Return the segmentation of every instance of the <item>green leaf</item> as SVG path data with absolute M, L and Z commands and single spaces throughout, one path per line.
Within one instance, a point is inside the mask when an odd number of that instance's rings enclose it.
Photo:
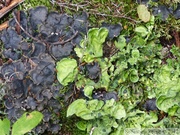
M 138 73 L 138 71 L 134 69 L 131 69 L 130 76 L 130 81 L 134 83 L 138 82 L 139 78 Z
M 84 95 L 89 98 L 91 99 L 92 97 L 92 93 L 94 89 L 94 87 L 92 86 L 85 86 L 84 89 Z
M 114 116 L 114 118 L 118 119 L 122 119 L 120 118 L 126 117 L 126 112 L 123 105 L 119 103 L 117 103 L 114 109 L 112 116 Z
M 147 22 L 149 21 L 151 16 L 150 13 L 145 5 L 139 5 L 137 8 L 137 12 L 139 17 L 142 21 Z
M 153 125 L 154 123 L 158 121 L 158 117 L 156 112 L 149 112 L 149 114 L 145 114 L 145 121 L 144 119 L 143 126 L 145 127 L 149 127 Z
M 10 127 L 10 121 L 6 118 L 2 120 L 0 118 L 0 135 L 9 135 Z
M 87 110 L 83 111 L 80 113 L 76 115 L 79 117 L 80 117 L 85 120 L 91 120 L 96 118 L 96 117 L 95 113 L 91 112 L 90 112 Z
M 101 29 L 95 28 L 91 29 L 90 29 L 88 33 L 88 37 L 89 43 L 88 42 L 89 46 L 89 50 L 93 50 L 89 53 L 93 53 L 94 55 L 94 57 L 101 57 L 103 55 L 103 51 L 102 47 L 103 48 L 102 44 L 104 43 L 106 38 L 108 34 L 108 29 L 104 28 L 99 28 Z
M 43 114 L 37 111 L 34 111 L 28 114 L 28 113 L 23 114 L 21 118 L 20 118 L 13 124 L 12 131 L 12 135 L 23 135 L 28 132 L 30 131 L 38 125 L 41 121 L 43 117 Z
M 97 43 L 101 44 L 104 43 L 109 31 L 107 30 L 109 29 L 103 28 L 99 28 L 101 29 L 95 28 L 93 28 L 88 31 L 88 35 L 89 43 L 94 45 L 94 42 L 96 44 Z
M 117 42 L 116 40 L 115 42 L 115 46 L 120 50 L 122 50 L 126 45 L 126 38 L 125 40 L 124 35 L 120 35 Z
M 141 36 L 144 37 L 148 35 L 148 29 L 147 28 L 143 26 L 140 26 L 135 28 L 135 32 Z
M 84 52 L 82 48 L 78 48 L 77 46 L 74 50 L 79 58 L 83 58 L 84 54 Z
M 129 58 L 128 61 L 131 65 L 135 65 L 137 62 L 137 58 Z
M 140 55 L 139 50 L 135 49 L 133 50 L 132 50 L 131 54 L 132 52 L 132 58 L 134 58 L 138 59 Z
M 67 58 L 63 58 L 61 61 L 57 62 L 56 68 L 57 70 L 57 78 L 60 83 L 65 86 L 68 85 L 69 82 L 73 82 L 78 72 L 77 65 L 77 63 L 75 59 Z
M 102 109 L 105 111 L 107 111 L 107 109 L 112 108 L 115 104 L 115 100 L 113 99 L 109 100 L 108 99 Z
M 89 113 L 90 112 L 86 107 L 86 100 L 82 99 L 78 99 L 76 100 L 71 104 L 69 106 L 67 110 L 67 117 L 72 116 L 74 114 L 78 115 L 79 117 L 80 115 L 80 113 L 84 112 Z
M 83 131 L 85 131 L 87 127 L 87 125 L 86 121 L 80 121 L 76 123 L 77 128 Z
M 179 106 L 176 105 L 174 106 L 168 110 L 168 115 L 170 116 L 174 116 L 176 113 L 179 107 Z
M 84 61 L 88 63 L 93 62 L 95 58 L 98 58 L 103 56 L 103 44 L 105 41 L 108 34 L 108 29 L 104 28 L 99 28 L 101 29 L 95 28 L 93 28 L 89 30 L 88 33 L 87 39 L 83 39 L 80 44 L 81 48 L 77 47 L 74 49 L 79 58 L 81 58 L 83 62 Z
M 104 104 L 98 104 L 102 101 L 96 100 L 98 99 L 94 99 L 89 101 L 88 100 L 87 108 L 91 111 L 99 110 L 103 105 Z
M 88 107 L 82 111 L 83 112 L 77 113 L 75 114 L 85 120 L 89 120 L 94 119 L 100 117 L 101 117 L 102 113 L 101 115 L 102 112 L 100 110 L 104 104 L 104 102 L 102 101 L 100 101 L 96 99 L 88 101 L 87 100 L 86 106 Z
M 118 128 L 119 125 L 118 124 L 116 121 L 114 121 L 113 126 L 114 128 Z
M 161 110 L 166 111 L 164 112 L 168 112 L 168 109 L 172 107 L 174 105 L 173 98 L 174 97 L 167 97 L 164 95 L 163 95 L 158 98 L 156 104 L 157 102 L 157 107 Z
M 99 59 L 101 58 L 97 59 L 98 62 L 100 66 L 102 72 L 103 71 L 102 73 L 101 71 L 100 81 L 99 79 L 98 83 L 95 84 L 99 85 L 97 86 L 103 88 L 108 89 L 110 82 L 110 75 L 108 74 L 108 70 L 106 70 L 110 67 L 109 62 L 109 60 L 105 58 L 103 59 Z
M 118 130 L 116 130 L 112 133 L 109 135 L 124 135 L 125 132 L 123 128 L 125 127 L 122 126 L 120 126 L 116 129 Z

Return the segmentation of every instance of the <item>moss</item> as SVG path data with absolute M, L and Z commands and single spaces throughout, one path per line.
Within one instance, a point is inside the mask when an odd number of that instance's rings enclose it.
M 77 117 L 68 117 L 67 119 L 66 114 L 66 109 L 63 109 L 60 113 L 61 120 L 62 122 L 61 133 L 65 135 L 86 135 L 86 132 L 84 131 L 79 130 L 76 126 L 76 121 L 77 123 L 78 119 Z
M 56 9 L 56 5 L 52 5 L 50 1 L 51 0 L 28 0 L 24 1 L 21 5 L 19 5 L 18 9 L 21 10 L 27 10 L 34 7 L 42 5 L 45 6 L 50 10 L 55 10 Z

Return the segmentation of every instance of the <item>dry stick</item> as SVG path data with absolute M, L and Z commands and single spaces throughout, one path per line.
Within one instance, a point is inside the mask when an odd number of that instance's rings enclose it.
M 93 14 L 102 16 L 111 17 L 122 18 L 130 20 L 136 23 L 140 22 L 138 21 L 136 21 L 136 20 L 129 17 L 127 17 L 124 15 L 120 15 L 114 14 L 116 15 L 111 15 L 100 13 L 96 10 L 92 9 L 88 9 L 86 10 L 89 14 Z M 84 5 L 71 4 L 65 3 L 61 3 L 55 2 L 61 7 L 68 8 L 68 9 L 76 11 L 76 10 L 68 6 L 76 7 L 78 8 L 85 9 L 83 7 Z M 87 10 L 92 11 L 92 13 L 87 11 Z
M 16 16 L 17 16 L 17 20 L 20 24 L 20 11 L 17 11 Z M 18 34 L 20 34 L 20 28 L 18 24 L 16 24 L 16 29 Z
M 76 31 L 74 35 L 68 39 L 64 41 L 60 42 L 58 41 L 50 44 L 55 45 L 60 44 L 64 44 L 72 40 L 78 33 L 78 31 Z
M 177 31 L 173 31 L 173 35 L 175 39 L 176 43 L 177 46 L 180 47 L 180 40 L 179 33 Z
M 0 11 L 0 18 L 1 18 L 7 13 L 15 7 L 20 4 L 24 1 L 26 0 L 12 0 L 10 4 L 6 7 L 6 6 L 2 9 Z
M 138 21 L 137 21 L 129 17 L 124 16 L 120 15 L 111 15 L 99 13 L 94 13 L 97 15 L 109 17 L 114 17 L 127 19 L 132 21 L 136 23 L 140 22 Z
M 18 21 L 14 13 L 15 12 L 12 13 L 14 20 L 15 18 L 15 21 L 19 26 L 24 33 L 34 40 L 39 42 L 43 42 L 38 39 L 29 34 L 21 25 Z
M 68 3 L 70 4 L 66 3 L 59 3 L 57 4 L 64 5 L 68 5 L 76 7 L 81 7 L 82 8 L 89 4 L 89 1 L 88 4 L 84 4 L 82 5 L 78 4 L 74 4 Z

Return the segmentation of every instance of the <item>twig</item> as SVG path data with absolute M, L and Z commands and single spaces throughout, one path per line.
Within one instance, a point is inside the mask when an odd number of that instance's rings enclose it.
M 92 135 L 94 130 L 96 127 L 92 127 L 89 135 Z
M 20 11 L 17 11 L 16 16 L 17 16 L 17 20 L 20 24 Z M 16 29 L 18 34 L 20 34 L 20 28 L 18 24 L 16 24 Z
M 87 5 L 89 4 L 86 4 L 82 5 L 78 4 L 66 3 L 59 3 L 61 6 L 66 5 L 67 5 L 75 7 L 79 7 L 83 8 L 84 7 Z
M 128 17 L 121 15 L 111 15 L 100 13 L 92 13 L 94 14 L 102 16 L 111 17 L 122 18 L 130 20 L 136 23 L 140 22 L 138 21 L 137 21 L 129 17 Z
M 0 10 L 0 18 L 1 18 L 7 13 L 18 5 L 25 1 L 26 0 L 14 0 L 9 4 L 11 5 L 7 5 L 9 6 L 3 8 L 3 9 Z
M 122 18 L 127 19 L 136 23 L 140 22 L 139 21 L 135 21 L 137 20 L 131 18 L 124 15 L 119 14 L 121 15 L 113 14 L 115 15 L 110 15 L 103 13 L 99 13 L 97 10 L 84 8 L 85 6 L 86 5 L 75 4 L 65 3 L 55 2 L 61 7 L 67 8 L 71 10 L 76 11 L 74 8 L 71 7 L 76 7 L 77 9 L 80 8 L 84 10 L 87 10 L 85 11 L 89 14 L 97 15 L 101 16 L 110 17 Z
M 19 26 L 23 32 L 31 38 L 36 41 L 41 42 L 40 40 L 34 37 L 27 32 L 21 25 L 18 21 L 14 13 L 15 12 L 12 13 L 14 20 L 15 18 L 15 21 Z
M 176 46 L 180 47 L 180 40 L 179 33 L 178 32 L 174 30 L 173 33 L 174 39 L 175 37 Z
M 52 45 L 63 44 L 64 44 L 72 40 L 78 33 L 78 31 L 76 31 L 74 35 L 68 39 L 64 41 L 60 42 L 59 41 L 57 42 L 51 43 Z

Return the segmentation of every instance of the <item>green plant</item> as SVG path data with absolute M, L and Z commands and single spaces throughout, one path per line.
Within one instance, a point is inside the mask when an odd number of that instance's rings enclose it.
M 87 127 L 87 132 L 89 133 L 92 128 L 95 128 L 94 131 L 97 134 L 108 134 L 112 131 L 111 130 L 112 127 L 117 128 L 118 126 L 116 120 L 120 120 L 122 118 L 126 116 L 126 112 L 125 112 L 124 108 L 120 102 L 115 102 L 115 100 L 114 99 L 108 100 L 105 101 L 107 102 L 100 101 L 96 99 L 87 101 L 83 99 L 79 99 L 75 101 L 68 107 L 67 113 L 67 117 L 71 116 L 71 115 L 75 114 L 79 117 L 85 120 L 91 120 L 85 123 L 80 122 L 78 123 L 77 124 L 79 128 L 85 130 Z
M 58 62 L 57 66 L 57 70 L 61 72 L 59 76 L 60 83 L 67 87 L 69 83 L 75 83 L 76 89 L 83 89 L 83 92 L 86 99 L 77 99 L 67 108 L 67 117 L 74 115 L 74 114 L 82 119 L 76 124 L 79 129 L 91 134 L 96 135 L 100 134 L 105 135 L 111 134 L 114 135 L 122 135 L 127 128 L 139 128 L 142 132 L 146 132 L 145 128 L 155 128 L 160 127 L 162 128 L 167 127 L 167 121 L 174 127 L 178 126 L 171 121 L 171 116 L 175 117 L 179 117 L 179 109 L 178 105 L 179 101 L 179 87 L 174 86 L 178 81 L 177 77 L 179 76 L 178 71 L 177 61 L 173 60 L 175 65 L 176 65 L 174 73 L 173 82 L 167 82 L 165 88 L 163 80 L 168 81 L 170 76 L 169 75 L 172 70 L 173 62 L 169 62 L 168 71 L 168 75 L 165 68 L 168 64 L 162 67 L 162 60 L 164 56 L 162 53 L 162 47 L 156 39 L 160 37 L 154 31 L 154 18 L 152 15 L 149 22 L 136 26 L 133 37 L 128 42 L 125 35 L 120 35 L 114 44 L 118 51 L 115 54 L 108 58 L 103 56 L 103 48 L 108 32 L 104 27 L 99 29 L 95 28 L 89 30 L 88 34 L 75 49 L 78 58 L 65 58 Z M 104 87 L 106 92 L 111 91 L 117 92 L 119 100 L 102 98 L 103 100 L 94 99 L 93 93 Z M 142 107 L 147 98 L 153 98 L 157 99 L 156 104 L 159 110 L 147 113 Z M 99 65 L 100 71 L 100 75 L 98 81 L 96 82 L 91 78 L 87 76 L 87 67 L 88 63 L 92 65 L 96 71 Z M 169 114 L 170 117 L 159 120 L 160 110 Z M 177 58 L 178 56 L 178 51 L 176 48 L 172 48 L 171 53 L 172 51 Z M 64 72 L 68 66 L 70 74 Z M 173 90 L 171 94 L 163 92 Z M 68 80 L 65 84 L 62 80 Z M 66 65 L 68 60 L 71 64 Z
M 106 38 L 108 34 L 108 30 L 106 28 L 102 28 L 98 29 L 99 28 L 93 28 L 88 31 L 87 39 L 82 40 L 80 44 L 80 47 L 76 47 L 75 50 L 75 51 L 77 55 L 81 60 L 81 62 L 85 62 L 88 63 L 93 62 L 95 58 L 99 58 L 103 56 L 103 45 L 102 45 L 105 41 Z
M 10 127 L 10 121 L 6 118 L 2 120 L 0 120 L 0 130 L 1 128 L 0 133 L 2 135 L 9 135 L 11 131 L 11 134 L 14 135 L 24 135 L 26 133 L 30 131 L 37 126 L 40 122 L 42 120 L 43 116 L 40 112 L 34 111 L 30 113 L 24 113 L 12 126 L 12 131 L 10 129 L 11 125 Z
M 108 30 L 104 28 L 94 28 L 90 29 L 86 37 L 81 41 L 81 43 L 73 48 L 73 55 L 62 59 L 56 63 L 57 75 L 57 79 L 63 87 L 60 91 L 61 95 L 71 90 L 83 95 L 80 99 L 76 99 L 67 109 L 67 116 L 65 113 L 66 109 L 63 100 L 61 104 L 64 112 L 60 112 L 60 115 L 63 120 L 63 127 L 74 134 L 85 134 L 86 133 L 92 135 L 123 135 L 128 128 L 138 128 L 143 134 L 149 134 L 145 128 L 178 128 L 180 124 L 180 110 L 179 106 L 180 100 L 179 71 L 180 55 L 179 48 L 173 46 L 169 53 L 167 49 L 165 54 L 173 55 L 171 59 L 168 59 L 162 50 L 163 48 L 157 39 L 161 36 L 169 37 L 169 30 L 179 30 L 179 20 L 172 19 L 171 16 L 167 19 L 167 23 L 160 21 L 152 16 L 149 9 L 143 5 L 139 5 L 137 9 L 137 4 L 130 0 L 115 0 L 94 0 L 89 2 L 80 0 L 73 0 L 70 2 L 63 1 L 63 3 L 59 3 L 61 12 L 65 11 L 71 14 L 75 11 L 83 10 L 89 13 L 92 25 L 100 25 L 105 20 L 111 23 L 121 22 L 124 29 L 118 38 L 110 42 L 110 46 L 115 49 L 115 53 L 111 54 L 107 58 L 103 53 L 103 48 L 109 45 L 106 38 L 108 34 Z M 21 9 L 25 9 L 40 5 L 46 5 L 49 9 L 53 8 L 49 1 L 38 1 L 30 0 L 19 6 Z M 143 107 L 149 97 L 157 100 L 154 103 L 157 109 L 150 109 L 150 111 Z M 0 121 L 0 127 L 6 125 L 5 132 L 9 132 L 10 124 L 6 118 L 2 121 Z M 159 2 L 168 4 L 177 3 L 177 0 L 173 0 L 172 3 L 168 0 Z M 114 94 L 115 97 L 111 97 L 105 96 L 107 93 Z M 100 92 L 100 98 L 93 96 L 99 92 Z M 78 129 L 83 131 L 82 133 L 78 130 L 74 129 L 76 125 Z M 137 15 L 142 22 L 138 22 Z M 74 120 L 76 124 L 71 126 Z M 158 2 L 153 4 L 157 6 Z M 74 94 L 70 93 L 73 98 Z
M 167 113 L 168 113 L 169 116 L 176 116 L 180 118 L 180 109 L 179 105 L 180 101 L 180 88 L 179 81 L 180 83 L 179 74 L 180 76 L 179 69 L 179 64 L 176 63 L 176 60 L 170 60 L 169 58 L 168 63 L 168 64 L 163 66 L 157 70 L 155 74 L 154 73 L 155 83 L 156 87 L 155 92 L 157 99 L 157 107 L 161 110 L 162 110 Z M 174 64 L 175 63 L 177 64 Z

